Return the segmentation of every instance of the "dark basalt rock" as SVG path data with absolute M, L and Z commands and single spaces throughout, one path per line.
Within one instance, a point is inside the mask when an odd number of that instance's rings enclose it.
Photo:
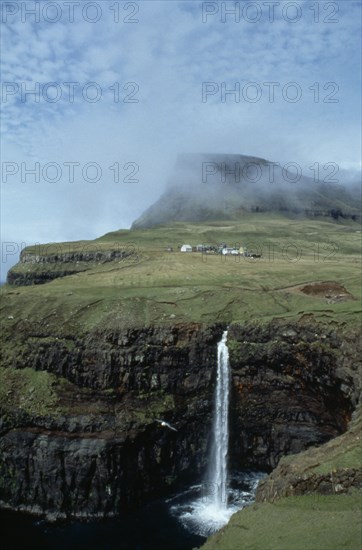
M 0 428 L 0 507 L 46 515 L 49 520 L 70 517 L 86 518 L 112 516 L 151 497 L 158 497 L 183 484 L 201 478 L 206 468 L 208 438 L 211 424 L 213 387 L 216 359 L 216 344 L 221 335 L 222 326 L 203 327 L 188 325 L 168 328 L 128 329 L 122 332 L 94 333 L 75 345 L 61 348 L 57 340 L 31 339 L 31 345 L 14 360 L 17 368 L 30 367 L 45 369 L 64 376 L 86 390 L 85 397 L 74 395 L 74 410 L 80 398 L 102 402 L 101 413 L 94 415 L 55 415 L 51 417 L 33 417 L 19 411 L 3 410 Z M 171 422 L 177 425 L 177 432 L 162 428 L 156 421 L 158 407 L 162 408 Z M 102 390 L 114 388 L 113 396 L 107 398 Z M 171 404 L 163 406 L 161 401 L 168 398 Z M 140 417 L 132 412 L 137 409 Z
M 156 425 L 118 436 L 113 433 L 79 434 L 72 436 L 66 432 L 61 432 L 26 429 L 11 430 L 0 439 L 0 472 L 1 478 L 0 505 L 5 508 L 44 515 L 50 520 L 72 517 L 83 518 L 110 517 L 144 502 L 146 498 L 157 497 L 189 480 L 191 472 L 200 474 L 205 465 L 205 442 L 207 438 L 207 427 L 195 429 L 192 423 L 177 432 L 166 433 Z M 208 417 L 209 407 L 204 407 L 203 414 Z
M 44 284 L 52 281 L 58 278 L 76 274 L 86 270 L 87 268 L 77 267 L 79 268 L 69 269 L 68 270 L 62 269 L 58 269 L 55 271 L 43 271 L 39 272 L 31 271 L 25 273 L 16 271 L 16 268 L 10 269 L 7 275 L 7 284 L 14 286 L 28 286 L 33 285 Z
M 59 278 L 80 273 L 100 264 L 114 261 L 124 260 L 131 257 L 138 257 L 134 247 L 127 247 L 124 249 L 104 251 L 98 250 L 89 250 L 85 244 L 84 249 L 85 250 L 53 253 L 31 253 L 24 249 L 21 253 L 20 258 L 20 262 L 14 266 L 8 271 L 7 278 L 7 283 L 14 286 L 27 286 L 35 284 L 43 284 Z M 44 246 L 38 248 L 50 249 L 57 249 L 57 244 Z M 24 267 L 29 265 L 29 269 L 25 270 Z
M 314 494 L 318 499 L 318 495 L 336 495 L 354 490 L 362 491 L 361 432 L 362 424 L 361 405 L 352 416 L 347 432 L 319 447 L 313 447 L 309 449 L 291 457 L 283 457 L 274 471 L 259 484 L 256 496 L 257 502 L 275 502 L 281 498 L 309 494 Z
M 111 332 L 91 331 L 85 338 L 65 339 L 32 333 L 12 360 L 12 367 L 17 368 L 31 367 L 36 370 L 45 370 L 65 378 L 79 386 L 94 389 L 104 389 L 116 388 L 122 391 L 148 392 L 161 389 L 166 392 L 182 395 L 209 385 L 212 373 L 215 369 L 216 355 L 216 344 L 222 329 L 221 325 L 202 328 L 196 325 L 186 325 L 175 327 L 153 327 Z
M 275 468 L 282 456 L 299 452 L 311 446 L 320 445 L 345 431 L 352 413 L 360 398 L 360 379 L 357 373 L 357 366 L 360 361 L 361 342 L 356 338 L 353 343 L 354 355 L 350 358 L 344 351 L 347 346 L 343 338 L 334 331 L 314 325 L 307 326 L 272 323 L 264 327 L 244 327 L 233 325 L 229 333 L 229 341 L 233 388 L 232 428 L 231 439 L 233 463 L 235 467 Z
M 47 370 L 72 382 L 74 395 L 64 396 L 73 403 L 70 414 L 60 413 L 38 418 L 19 409 L 3 408 L 0 426 L 0 506 L 45 515 L 50 519 L 70 517 L 86 518 L 112 516 L 151 497 L 157 497 L 185 483 L 200 481 L 206 469 L 216 369 L 216 346 L 225 327 L 217 324 L 212 326 L 186 325 L 108 331 L 95 330 L 81 338 L 67 339 L 29 333 L 13 358 L 7 357 L 7 368 Z M 266 470 L 273 468 L 283 455 L 294 453 L 325 442 L 345 431 L 352 412 L 360 398 L 360 383 L 357 370 L 362 352 L 357 337 L 310 324 L 274 322 L 264 326 L 230 326 L 228 341 L 232 374 L 232 390 L 230 408 L 230 462 L 236 468 L 255 467 Z M 153 420 L 163 413 L 177 427 L 178 432 L 163 429 Z M 76 412 L 87 401 L 90 407 L 101 403 L 98 414 Z

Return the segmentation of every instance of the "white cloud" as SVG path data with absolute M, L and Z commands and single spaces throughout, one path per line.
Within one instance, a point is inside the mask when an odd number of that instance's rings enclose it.
M 322 23 L 326 13 L 321 11 L 321 23 L 314 23 L 310 2 L 300 2 L 304 17 L 293 25 L 279 17 L 271 24 L 265 11 L 259 23 L 221 23 L 219 15 L 202 24 L 201 10 L 202 2 L 170 2 L 139 2 L 138 24 L 114 23 L 110 7 L 115 2 L 102 2 L 103 17 L 98 23 L 90 24 L 77 17 L 73 23 L 62 20 L 58 23 L 22 23 L 19 17 L 10 18 L 3 28 L 3 49 L 2 80 L 16 83 L 57 82 L 62 90 L 62 99 L 52 104 L 41 98 L 36 104 L 29 95 L 25 103 L 17 93 L 3 103 L 3 121 L 2 156 L 4 161 L 35 163 L 76 161 L 82 164 L 92 161 L 99 163 L 106 175 L 113 163 L 137 162 L 141 168 L 139 184 L 118 186 L 103 182 L 91 186 L 80 180 L 75 187 L 63 180 L 46 187 L 28 182 L 26 189 L 15 178 L 1 187 L 4 207 L 3 235 L 7 240 L 31 235 L 34 240 L 50 240 L 91 237 L 101 232 L 129 225 L 162 190 L 167 180 L 167 173 L 178 152 L 216 151 L 259 155 L 265 158 L 304 163 L 331 161 L 355 167 L 359 162 L 360 111 L 358 102 L 360 55 L 358 27 L 360 4 L 355 2 L 340 2 L 339 23 Z M 220 103 L 220 93 L 202 104 L 201 88 L 204 81 L 227 84 L 229 89 L 238 81 L 242 86 L 249 82 L 259 82 L 263 93 L 259 102 L 240 101 Z M 288 82 L 296 82 L 304 93 L 298 103 L 289 103 L 282 97 L 282 89 Z M 102 90 L 101 100 L 93 104 L 84 100 L 81 90 L 89 82 L 97 82 Z M 338 104 L 323 103 L 330 89 L 322 90 L 327 81 L 339 84 Z M 140 90 L 133 95 L 139 103 L 123 103 L 125 96 L 136 89 L 122 89 L 126 82 L 136 82 Z M 275 103 L 269 103 L 266 82 L 279 82 Z M 78 82 L 73 103 L 68 103 L 66 82 Z M 320 83 L 320 102 L 315 103 L 311 84 Z M 119 82 L 120 102 L 114 103 L 114 91 L 109 87 Z M 120 10 L 121 19 L 128 14 Z

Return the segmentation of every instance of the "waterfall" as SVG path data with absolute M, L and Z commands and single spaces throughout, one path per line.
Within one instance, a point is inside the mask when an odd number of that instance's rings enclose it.
M 218 509 L 227 509 L 228 463 L 227 465 L 229 431 L 228 420 L 229 404 L 230 382 L 229 355 L 227 345 L 227 331 L 224 331 L 221 341 L 218 343 L 217 354 L 217 376 L 214 408 L 213 431 L 213 440 L 209 464 L 209 479 L 212 490 L 213 505 Z
M 235 473 L 228 478 L 228 445 L 229 433 L 228 418 L 231 374 L 229 364 L 229 355 L 227 345 L 227 331 L 225 331 L 217 349 L 217 377 L 214 398 L 214 412 L 211 430 L 212 442 L 207 473 L 207 482 L 199 486 L 193 486 L 183 493 L 178 503 L 174 502 L 171 507 L 171 511 L 182 523 L 191 532 L 204 536 L 208 536 L 227 524 L 230 518 L 234 513 L 253 501 L 260 474 L 243 474 L 237 479 Z M 201 496 L 197 496 L 194 492 L 199 489 Z M 190 500 L 189 494 L 195 494 L 195 498 Z

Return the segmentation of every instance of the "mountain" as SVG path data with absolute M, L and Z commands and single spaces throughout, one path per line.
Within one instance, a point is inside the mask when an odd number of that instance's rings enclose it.
M 150 227 L 174 221 L 197 221 L 236 220 L 241 218 L 245 212 L 264 212 L 269 211 L 282 212 L 288 215 L 304 215 L 308 217 L 321 216 L 360 218 L 361 201 L 356 184 L 352 186 L 346 182 L 330 183 L 334 178 L 337 182 L 338 174 L 332 175 L 332 164 L 325 170 L 320 167 L 319 173 L 323 175 L 324 181 L 303 175 L 302 170 L 295 162 L 285 165 L 260 158 L 242 155 L 212 154 L 190 154 L 179 156 L 169 180 L 165 191 L 157 201 L 152 205 L 133 223 L 132 228 Z

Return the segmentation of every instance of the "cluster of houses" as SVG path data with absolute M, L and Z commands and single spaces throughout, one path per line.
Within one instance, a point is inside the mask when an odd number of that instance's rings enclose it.
M 199 244 L 195 246 L 191 246 L 190 244 L 183 244 L 180 248 L 180 252 L 188 253 L 197 252 L 205 254 L 220 254 L 225 256 L 227 255 L 242 256 L 250 258 L 260 258 L 262 254 L 257 254 L 253 252 L 248 250 L 246 246 L 245 247 L 241 246 L 228 247 L 226 243 L 221 243 L 217 245 L 211 245 Z M 165 248 L 167 252 L 173 252 L 173 247 L 169 246 Z
M 222 243 L 217 246 L 212 246 L 201 244 L 194 246 L 189 245 L 191 244 L 183 244 L 180 249 L 181 252 L 199 252 L 208 254 L 212 253 L 216 254 L 229 255 L 245 256 L 257 258 L 261 255 L 249 253 L 246 247 L 228 247 L 226 243 Z

